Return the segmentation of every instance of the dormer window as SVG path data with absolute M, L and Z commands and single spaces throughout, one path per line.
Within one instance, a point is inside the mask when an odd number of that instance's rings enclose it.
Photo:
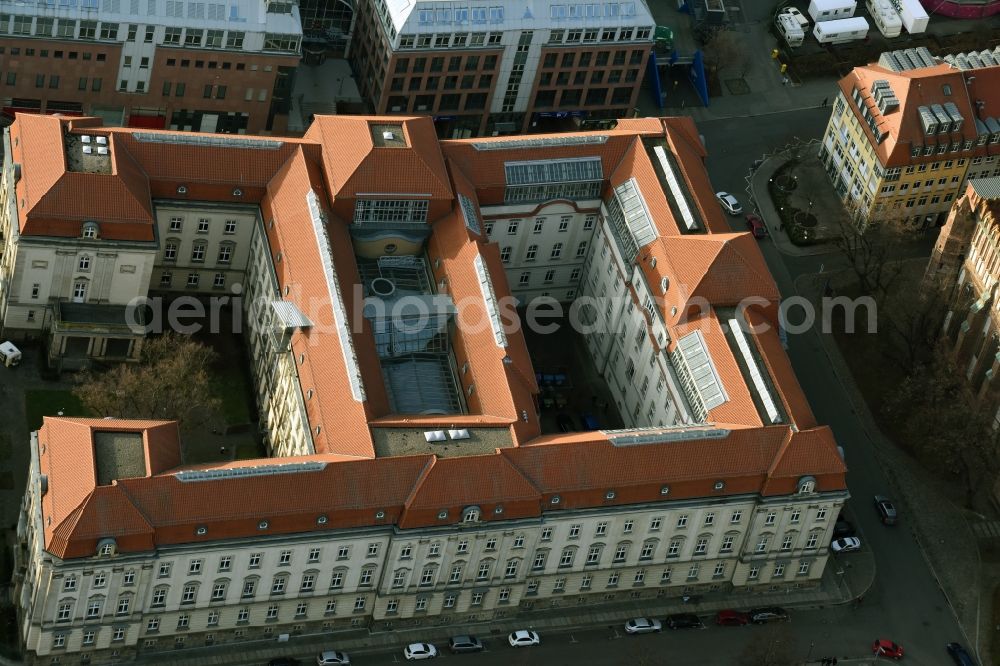
M 103 557 L 109 557 L 115 555 L 117 549 L 115 539 L 106 538 L 108 539 L 102 539 L 98 544 L 97 555 Z
M 469 507 L 463 510 L 462 522 L 467 523 L 471 523 L 478 522 L 480 519 L 481 512 L 479 507 Z
M 87 239 L 95 239 L 99 237 L 99 226 L 97 222 L 88 221 L 83 224 L 82 229 L 82 238 Z
M 805 476 L 800 478 L 797 484 L 797 492 L 800 494 L 807 494 L 815 492 L 816 479 L 812 476 Z

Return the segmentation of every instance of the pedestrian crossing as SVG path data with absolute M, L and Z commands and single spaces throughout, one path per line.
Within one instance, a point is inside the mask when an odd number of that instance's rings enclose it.
M 1000 539 L 1000 521 L 984 521 L 971 524 L 971 528 L 976 537 L 980 539 Z

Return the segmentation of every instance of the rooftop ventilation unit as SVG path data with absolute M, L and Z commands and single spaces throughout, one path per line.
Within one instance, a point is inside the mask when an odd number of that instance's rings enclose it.
M 447 431 L 450 439 L 455 440 L 469 439 L 471 436 L 467 429 L 452 429 Z
M 427 443 L 434 442 L 446 441 L 446 436 L 444 431 L 440 430 L 436 431 L 424 431 L 424 436 Z
M 81 138 L 81 142 L 85 144 L 87 144 L 91 143 L 91 136 L 87 135 L 82 135 Z
M 382 138 L 385 140 L 390 141 L 395 139 L 395 134 L 391 131 L 383 131 L 382 134 Z
M 101 155 L 105 156 L 109 155 L 109 151 L 107 147 L 105 146 L 98 146 L 97 151 L 99 155 Z
M 83 145 L 82 150 L 83 154 L 89 155 L 93 153 L 92 148 L 90 145 Z
M 95 140 L 98 145 L 107 145 L 108 141 L 107 142 L 107 137 L 103 136 L 97 136 L 96 135 Z

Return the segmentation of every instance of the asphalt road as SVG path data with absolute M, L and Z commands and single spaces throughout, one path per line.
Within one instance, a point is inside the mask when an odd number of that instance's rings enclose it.
M 838 626 L 837 631 L 849 635 L 879 636 L 894 639 L 907 649 L 906 662 L 916 664 L 948 664 L 942 645 L 950 641 L 960 641 L 968 645 L 907 524 L 912 517 L 902 514 L 900 526 L 888 529 L 879 523 L 871 498 L 877 493 L 887 493 L 890 487 L 874 453 L 871 442 L 856 415 L 827 358 L 815 329 L 802 334 L 789 336 L 789 358 L 819 422 L 831 426 L 839 444 L 845 448 L 848 467 L 848 484 L 853 498 L 849 504 L 867 547 L 874 549 L 878 573 L 875 584 L 854 616 Z M 716 188 L 736 192 L 746 202 L 744 178 L 752 161 L 797 137 L 807 140 L 820 137 L 828 119 L 829 109 L 810 109 L 741 120 L 737 133 L 723 121 L 699 124 L 709 150 L 708 169 Z M 764 255 L 784 297 L 795 295 L 794 281 L 797 276 L 818 272 L 821 264 L 829 271 L 847 263 L 837 254 L 791 257 L 779 253 L 773 243 L 766 240 L 761 244 Z M 929 256 L 930 240 L 905 248 L 904 256 Z M 732 218 L 734 229 L 741 229 L 742 219 Z

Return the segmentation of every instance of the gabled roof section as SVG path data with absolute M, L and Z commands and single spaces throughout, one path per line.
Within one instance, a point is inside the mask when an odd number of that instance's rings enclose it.
M 435 511 L 449 507 L 480 506 L 483 510 L 483 520 L 493 517 L 493 505 L 529 500 L 538 501 L 542 494 L 503 456 L 491 454 L 486 456 L 468 456 L 457 458 L 436 458 L 421 479 L 406 503 L 406 512 Z M 496 513 L 496 518 L 510 518 Z M 404 528 L 407 518 L 405 513 L 403 518 Z
M 18 128 L 12 135 L 12 161 L 22 164 L 21 177 L 16 187 L 21 234 L 29 235 L 80 235 L 80 224 L 86 219 L 108 224 L 102 225 L 102 238 L 152 241 L 154 224 L 148 183 L 145 174 L 118 141 L 111 140 L 111 173 L 82 173 L 68 170 L 64 137 L 72 127 L 69 121 L 58 117 L 28 114 L 20 114 Z M 71 222 L 63 227 L 60 221 Z
M 426 196 L 432 199 L 451 199 L 453 195 L 441 150 L 431 117 L 402 117 L 398 119 L 406 141 L 406 147 L 377 147 L 372 136 L 372 125 L 383 126 L 386 118 L 359 116 L 317 116 L 305 137 L 324 144 L 324 169 L 333 197 L 353 197 L 364 194 L 388 193 Z
M 750 295 L 772 301 L 778 301 L 780 295 L 756 242 L 749 233 L 729 233 L 664 239 L 666 253 L 673 271 L 673 283 L 686 301 L 701 297 L 714 306 L 735 305 L 744 298 Z
M 888 167 L 902 166 L 921 159 L 910 156 L 913 146 L 935 145 L 956 140 L 975 139 L 977 135 L 974 119 L 978 117 L 970 105 L 964 73 L 945 63 L 932 66 L 896 72 L 876 64 L 857 67 L 838 82 L 849 107 L 856 116 L 882 164 Z M 921 123 L 919 108 L 954 103 L 964 120 L 959 131 L 926 136 Z M 898 109 L 881 113 L 872 95 L 872 86 L 877 81 L 885 81 L 899 102 Z M 1000 88 L 1000 66 L 976 71 L 975 91 L 985 92 Z M 884 138 L 879 142 L 854 98 L 855 88 L 859 91 L 862 101 Z M 929 161 L 941 159 L 935 150 L 933 155 L 925 157 Z

